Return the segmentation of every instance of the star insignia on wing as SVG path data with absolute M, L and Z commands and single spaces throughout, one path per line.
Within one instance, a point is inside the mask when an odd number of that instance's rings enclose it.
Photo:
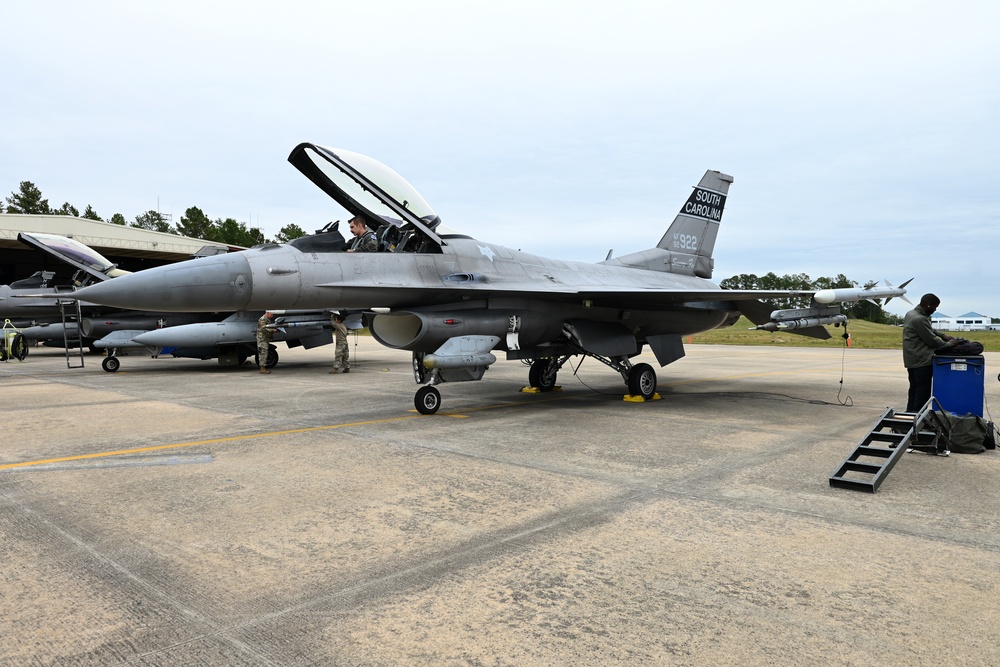
M 490 246 L 478 246 L 479 249 L 482 255 L 488 258 L 492 262 L 496 254 Z

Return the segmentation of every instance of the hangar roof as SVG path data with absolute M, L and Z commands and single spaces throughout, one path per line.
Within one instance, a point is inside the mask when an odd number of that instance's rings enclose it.
M 104 254 L 122 257 L 136 257 L 170 261 L 178 261 L 188 259 L 204 247 L 211 246 L 221 252 L 244 249 L 242 247 L 223 244 L 166 233 L 157 232 L 71 216 L 54 215 L 0 214 L 0 249 L 28 249 L 16 239 L 19 232 L 55 234 L 70 237 Z

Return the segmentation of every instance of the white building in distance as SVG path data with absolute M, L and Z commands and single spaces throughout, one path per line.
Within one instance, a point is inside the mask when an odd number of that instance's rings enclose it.
M 970 312 L 963 315 L 955 317 L 951 317 L 940 313 L 936 313 L 931 316 L 932 326 L 935 330 L 954 331 L 995 330 L 1000 330 L 1000 324 L 992 324 L 990 317 L 974 312 Z

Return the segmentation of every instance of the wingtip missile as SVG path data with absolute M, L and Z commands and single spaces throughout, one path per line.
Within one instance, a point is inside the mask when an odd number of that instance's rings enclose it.
M 905 293 L 905 287 L 914 279 L 912 278 L 907 280 L 901 284 L 896 289 L 904 290 L 904 293 L 899 295 L 899 297 L 908 304 L 912 305 L 912 302 L 906 298 Z M 892 284 L 888 280 L 884 280 L 887 286 L 892 287 Z M 893 297 L 888 297 L 885 301 L 886 305 Z
M 881 298 L 886 298 L 886 302 L 894 297 L 899 297 L 905 300 L 906 286 L 910 281 L 909 280 L 898 287 L 894 287 L 886 280 L 887 286 L 883 287 L 875 286 L 867 289 L 863 288 L 842 288 L 819 290 L 812 296 L 815 302 L 823 304 L 838 302 L 851 302 Z

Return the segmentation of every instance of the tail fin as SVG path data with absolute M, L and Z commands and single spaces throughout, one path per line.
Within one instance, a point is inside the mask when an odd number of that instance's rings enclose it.
M 657 246 L 671 253 L 668 271 L 693 275 L 704 278 L 711 278 L 714 265 L 712 255 L 730 184 L 734 181 L 732 176 L 716 171 L 708 170 L 695 188 Z
M 686 201 L 655 249 L 629 255 L 618 258 L 617 263 L 656 270 L 711 279 L 714 266 L 712 255 L 730 184 L 734 181 L 733 176 L 709 169 Z

